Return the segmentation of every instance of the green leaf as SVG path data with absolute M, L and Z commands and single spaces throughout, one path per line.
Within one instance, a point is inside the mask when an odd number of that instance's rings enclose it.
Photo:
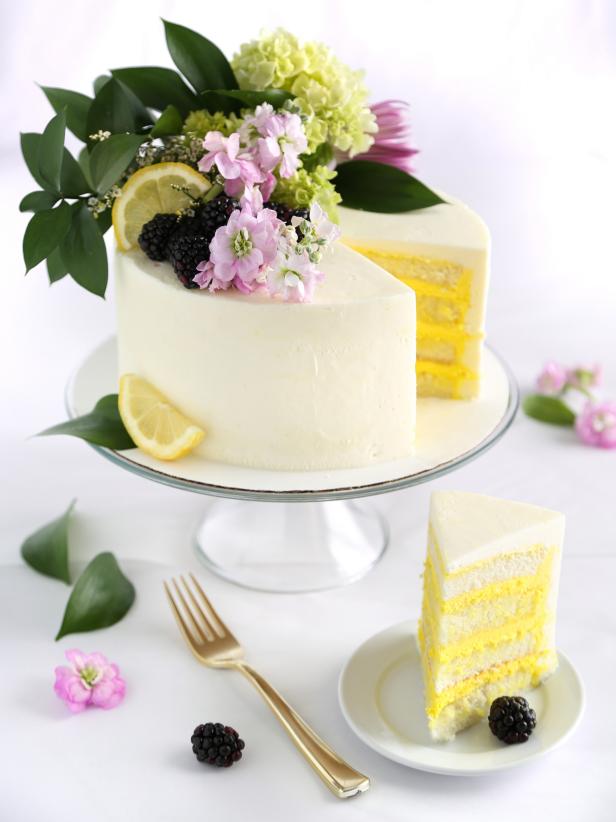
M 109 138 L 96 144 L 90 152 L 90 172 L 93 183 L 97 192 L 104 194 L 111 186 L 117 182 L 135 155 L 137 150 L 144 140 L 143 136 L 132 134 L 115 134 Z
M 64 152 L 64 143 L 66 127 L 66 113 L 62 111 L 51 119 L 41 136 L 38 151 L 38 164 L 40 174 L 46 184 L 45 188 L 50 188 L 54 191 L 60 191 L 61 174 Z
M 109 75 L 99 75 L 93 82 L 93 87 L 94 93 L 96 96 L 103 87 L 111 78 Z
M 203 92 L 202 96 L 207 99 L 207 95 L 221 95 L 236 100 L 244 107 L 253 108 L 263 103 L 269 103 L 275 108 L 281 108 L 284 103 L 288 100 L 293 99 L 293 95 L 290 93 L 281 89 L 249 90 L 229 89 L 216 89 Z
M 108 272 L 106 247 L 102 236 L 93 217 L 85 203 L 80 202 L 72 210 L 72 219 L 70 227 L 61 245 L 60 251 L 64 262 L 72 278 L 80 285 L 96 295 L 104 297 L 107 284 Z
M 77 92 L 59 88 L 40 86 L 44 93 L 56 112 L 66 109 L 66 126 L 81 142 L 86 142 L 88 136 L 86 126 L 88 112 L 92 102 L 92 98 Z
M 392 166 L 365 160 L 356 160 L 343 163 L 337 166 L 336 188 L 342 197 L 342 205 L 350 208 L 387 213 L 407 212 L 429 207 L 445 202 L 435 193 L 414 177 Z
M 58 195 L 52 192 L 44 191 L 33 191 L 25 196 L 20 203 L 19 208 L 21 212 L 36 212 L 50 209 L 54 206 L 58 199 Z
M 153 127 L 149 134 L 150 137 L 155 138 L 171 135 L 181 134 L 183 122 L 181 115 L 175 106 L 170 105 L 165 108 L 160 117 Z
M 49 255 L 64 239 L 71 226 L 71 208 L 65 201 L 57 207 L 35 213 L 28 223 L 23 240 L 23 254 L 27 272 L 31 270 Z
M 35 570 L 42 574 L 61 580 L 70 585 L 71 581 L 68 560 L 68 540 L 69 520 L 75 504 L 74 499 L 66 511 L 58 518 L 50 522 L 33 533 L 24 541 L 21 547 L 21 554 L 25 562 Z
M 118 408 L 118 394 L 111 394 L 100 399 L 91 413 L 59 424 L 40 432 L 37 436 L 67 435 L 81 438 L 88 442 L 115 450 L 133 449 L 135 446 L 121 419 Z
M 135 600 L 135 588 L 122 572 L 114 555 L 108 551 L 97 555 L 86 567 L 77 580 L 67 603 L 61 626 L 55 638 L 57 640 L 69 634 L 86 632 L 108 627 L 120 621 L 127 613 Z
M 88 184 L 90 192 L 94 190 L 94 186 L 92 181 L 90 169 L 90 152 L 88 146 L 84 146 L 80 151 L 77 160 L 83 174 Z
M 65 147 L 63 155 L 63 159 L 61 173 L 61 191 L 63 196 L 71 198 L 80 196 L 91 192 L 91 186 L 86 178 L 80 165 Z
M 68 271 L 62 259 L 59 248 L 57 248 L 49 254 L 46 261 L 47 268 L 50 285 L 58 281 L 68 274 Z
M 88 136 L 96 133 L 100 130 L 109 132 L 113 134 L 130 132 L 134 133 L 152 122 L 151 118 L 137 97 L 125 86 L 114 78 L 110 78 L 102 87 L 96 95 L 88 113 L 87 124 L 87 130 Z
M 32 176 L 41 188 L 46 188 L 46 183 L 43 179 L 39 171 L 38 159 L 41 134 L 37 133 L 21 133 L 20 137 L 21 151 L 29 171 Z
M 197 92 L 201 92 L 210 89 L 237 89 L 238 85 L 232 69 L 226 57 L 218 47 L 206 38 L 186 27 L 163 20 L 168 50 L 176 66 Z
M 522 404 L 522 408 L 529 417 L 551 424 L 563 426 L 573 426 L 575 419 L 575 414 L 560 397 L 535 394 L 527 395 Z
M 169 105 L 174 105 L 184 118 L 191 111 L 199 108 L 199 103 L 197 98 L 184 82 L 178 73 L 172 69 L 160 67 L 136 67 L 111 70 L 113 77 L 119 80 L 133 92 L 146 107 L 162 111 Z
M 112 208 L 108 208 L 103 212 L 99 213 L 95 218 L 95 222 L 98 229 L 101 235 L 104 235 L 110 227 L 112 222 Z

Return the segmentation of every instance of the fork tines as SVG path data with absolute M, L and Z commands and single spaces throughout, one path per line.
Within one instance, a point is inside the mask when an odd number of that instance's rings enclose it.
M 180 628 L 186 640 L 191 644 L 195 642 L 213 642 L 217 637 L 224 638 L 228 632 L 224 624 L 209 600 L 195 576 L 190 572 L 191 586 L 184 576 L 180 575 L 181 588 L 175 578 L 172 578 L 171 583 L 175 592 L 175 597 L 168 582 L 163 583 L 169 602 Z M 183 592 L 183 588 L 187 596 Z

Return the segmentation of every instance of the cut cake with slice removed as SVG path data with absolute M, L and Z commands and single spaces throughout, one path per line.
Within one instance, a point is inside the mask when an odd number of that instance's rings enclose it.
M 532 505 L 470 493 L 438 491 L 431 495 L 427 556 L 425 565 L 422 613 L 417 631 L 424 677 L 426 713 L 431 734 L 437 742 L 452 739 L 455 734 L 488 714 L 491 702 L 498 696 L 518 694 L 523 689 L 536 686 L 558 666 L 555 645 L 555 617 L 565 518 L 560 513 Z
M 417 387 L 419 396 L 470 399 L 479 394 L 487 291 L 489 276 L 489 231 L 481 218 L 463 203 L 444 194 L 447 203 L 406 213 L 387 214 L 339 208 L 342 241 L 384 268 L 415 291 L 417 310 Z

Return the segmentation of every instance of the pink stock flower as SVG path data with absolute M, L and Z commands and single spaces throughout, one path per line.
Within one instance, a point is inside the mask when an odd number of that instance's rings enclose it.
M 215 165 L 225 181 L 225 192 L 230 196 L 237 196 L 242 193 L 245 186 L 251 186 L 265 181 L 265 174 L 259 167 L 253 154 L 248 151 L 240 151 L 240 136 L 238 132 L 234 132 L 228 138 L 223 136 L 221 132 L 213 131 L 206 134 L 203 144 L 207 152 L 199 161 L 198 166 L 200 171 L 207 172 Z
M 371 106 L 372 111 L 376 117 L 377 129 L 374 142 L 368 151 L 355 156 L 354 160 L 366 160 L 391 165 L 408 173 L 413 173 L 412 159 L 419 151 L 410 145 L 410 130 L 409 107 L 406 102 L 398 100 L 386 100 Z
M 89 704 L 104 709 L 112 709 L 121 703 L 124 698 L 126 688 L 124 680 L 120 676 L 118 667 L 110 662 L 100 653 L 85 654 L 78 650 L 74 649 L 64 652 L 67 659 L 72 666 L 56 666 L 54 689 L 58 697 L 64 701 L 71 712 L 76 713 L 84 711 Z
M 292 176 L 300 165 L 299 155 L 307 150 L 307 139 L 299 115 L 284 112 L 280 114 L 273 114 L 261 122 L 259 131 L 262 136 L 257 141 L 257 148 L 261 165 L 264 171 L 272 172 L 279 165 L 279 173 L 282 178 L 288 178 Z
M 267 280 L 267 287 L 271 297 L 279 296 L 286 302 L 306 302 L 312 300 L 316 284 L 323 279 L 323 275 L 310 260 L 306 251 L 299 253 L 282 247 L 273 266 L 268 273 Z
M 227 224 L 217 230 L 210 244 L 210 259 L 207 264 L 200 263 L 195 281 L 201 288 L 208 288 L 212 290 L 225 289 L 233 284 L 245 292 L 255 290 L 258 278 L 273 261 L 276 255 L 279 231 L 282 224 L 271 209 L 263 209 L 254 215 L 250 206 L 232 213 Z
M 586 390 L 600 385 L 602 378 L 602 367 L 597 364 L 591 367 L 582 366 L 567 370 L 566 377 L 568 385 L 577 389 Z
M 549 361 L 544 366 L 537 379 L 536 384 L 539 391 L 546 394 L 557 394 L 561 392 L 567 383 L 568 377 L 568 373 L 566 368 L 554 361 Z
M 579 437 L 585 444 L 601 448 L 609 449 L 616 448 L 616 402 L 605 402 L 597 404 L 588 402 L 576 419 L 575 428 Z

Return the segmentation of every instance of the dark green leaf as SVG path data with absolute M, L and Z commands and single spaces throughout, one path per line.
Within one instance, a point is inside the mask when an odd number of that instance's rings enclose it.
M 240 101 L 227 96 L 215 91 L 205 91 L 199 95 L 199 109 L 205 109 L 210 112 L 222 112 L 227 115 L 231 113 L 239 114 L 241 112 L 243 105 Z
M 83 142 L 86 142 L 88 136 L 86 126 L 88 110 L 92 102 L 92 98 L 77 92 L 59 88 L 41 86 L 42 90 L 57 113 L 64 109 L 66 110 L 66 127 L 79 139 Z
M 525 413 L 532 418 L 551 424 L 563 426 L 573 426 L 575 419 L 575 414 L 559 397 L 536 394 L 525 396 L 522 406 Z
M 232 69 L 227 59 L 217 46 L 201 35 L 186 27 L 163 20 L 169 52 L 176 66 L 197 92 L 201 92 L 210 89 L 237 89 L 238 85 Z
M 152 122 L 151 118 L 136 96 L 125 86 L 116 79 L 112 78 L 107 81 L 96 95 L 88 113 L 87 126 L 88 136 L 96 133 L 100 130 L 110 132 L 114 134 L 130 132 L 134 133 Z
M 55 208 L 35 213 L 28 224 L 23 238 L 23 254 L 27 272 L 33 268 L 50 254 L 64 239 L 71 225 L 71 208 L 67 203 L 63 202 Z
M 175 106 L 184 118 L 191 111 L 199 108 L 198 100 L 194 94 L 188 87 L 177 72 L 172 69 L 159 67 L 137 67 L 112 70 L 112 75 L 130 89 L 146 107 L 162 111 L 169 105 Z
M 414 177 L 392 166 L 365 160 L 357 160 L 343 163 L 337 166 L 336 188 L 342 197 L 342 204 L 346 207 L 371 211 L 389 213 L 408 212 L 436 205 L 444 202 L 439 196 Z
M 109 75 L 100 75 L 93 81 L 93 87 L 94 93 L 96 96 L 103 87 L 111 78 Z
M 311 171 L 320 165 L 328 165 L 333 158 L 334 154 L 333 149 L 329 143 L 321 143 L 313 153 L 301 155 L 302 165 L 307 171 Z
M 78 157 L 78 163 L 88 184 L 90 192 L 94 190 L 94 186 L 92 182 L 90 167 L 90 152 L 88 146 L 84 146 L 80 151 Z
M 73 501 L 62 515 L 39 529 L 29 536 L 23 543 L 21 547 L 21 554 L 25 562 L 35 570 L 42 574 L 61 580 L 70 585 L 71 581 L 68 560 L 68 540 L 69 520 L 76 501 Z
M 112 218 L 112 209 L 108 208 L 103 212 L 99 213 L 95 218 L 96 225 L 101 235 L 104 235 L 111 226 Z
M 41 134 L 37 133 L 21 133 L 20 138 L 21 148 L 23 156 L 29 171 L 32 176 L 41 188 L 46 188 L 46 183 L 43 179 L 39 171 L 38 160 L 39 150 L 39 146 L 41 138 Z
M 135 155 L 139 147 L 144 140 L 143 136 L 132 134 L 115 134 L 109 138 L 96 144 L 90 152 L 90 172 L 93 183 L 97 191 L 102 194 L 117 182 Z
M 61 173 L 61 191 L 63 196 L 71 198 L 80 196 L 91 192 L 91 187 L 82 170 L 79 164 L 65 147 L 63 155 L 63 159 Z
M 244 107 L 253 108 L 263 103 L 269 103 L 275 108 L 281 108 L 286 101 L 293 98 L 292 94 L 281 89 L 251 90 L 227 89 L 217 89 L 203 92 L 205 96 L 212 94 L 220 95 L 231 98 L 238 101 Z
M 118 411 L 118 398 L 116 394 L 106 396 L 99 400 L 92 412 L 82 416 L 59 424 L 40 432 L 39 436 L 66 435 L 77 437 L 91 443 L 116 450 L 130 449 L 136 447 L 125 428 Z
M 107 257 L 104 240 L 91 213 L 84 203 L 80 203 L 73 210 L 70 228 L 61 245 L 61 252 L 62 258 L 72 278 L 80 285 L 96 295 L 103 297 L 106 289 L 108 276 Z
M 59 248 L 57 248 L 49 254 L 46 261 L 49 280 L 51 284 L 60 280 L 68 273 L 68 271 L 62 259 Z
M 38 163 L 40 175 L 46 184 L 45 188 L 49 188 L 54 191 L 60 191 L 61 174 L 64 152 L 64 143 L 66 127 L 66 113 L 62 111 L 51 119 L 41 136 L 38 151 Z
M 135 588 L 122 572 L 114 555 L 108 551 L 97 555 L 86 567 L 76 582 L 66 606 L 61 626 L 56 636 L 57 640 L 69 634 L 92 631 L 111 626 L 122 619 L 133 604 L 135 597 Z
M 36 212 L 50 209 L 54 206 L 58 199 L 58 195 L 52 192 L 44 191 L 33 191 L 25 196 L 20 203 L 19 208 L 21 212 Z
M 152 129 L 149 134 L 150 137 L 155 138 L 171 135 L 181 134 L 183 122 L 181 115 L 175 106 L 169 105 L 164 110 Z

